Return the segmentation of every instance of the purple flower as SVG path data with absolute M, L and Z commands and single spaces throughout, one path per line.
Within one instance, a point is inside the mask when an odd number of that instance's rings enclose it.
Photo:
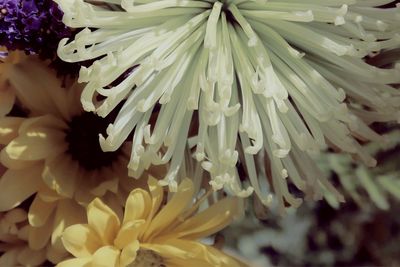
M 28 54 L 38 54 L 45 58 L 52 59 L 55 55 L 56 50 L 59 40 L 72 35 L 70 29 L 62 23 L 62 13 L 59 9 L 56 3 L 51 0 L 0 0 L 0 45 L 6 47 L 10 50 L 18 49 L 23 50 Z M 57 12 L 53 11 L 56 9 L 60 11 Z
M 76 74 L 79 67 L 74 64 L 63 63 L 58 57 L 56 53 L 59 41 L 64 38 L 73 36 L 71 29 L 65 26 L 62 22 L 63 13 L 55 2 L 51 0 L 0 0 L 0 46 L 4 46 L 9 50 L 21 50 L 28 54 L 37 54 L 43 59 L 48 59 L 52 60 L 51 66 L 55 67 L 59 73 L 63 75 L 68 74 Z

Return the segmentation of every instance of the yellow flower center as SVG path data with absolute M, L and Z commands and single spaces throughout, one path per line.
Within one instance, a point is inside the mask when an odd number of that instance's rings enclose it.
M 166 267 L 166 265 L 165 265 L 162 257 L 156 253 L 150 250 L 143 249 L 139 249 L 139 250 L 136 257 L 134 262 L 129 265 L 128 267 Z

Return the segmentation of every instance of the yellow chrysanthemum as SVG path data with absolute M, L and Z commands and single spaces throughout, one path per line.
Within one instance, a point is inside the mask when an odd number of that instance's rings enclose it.
M 99 130 L 98 123 L 107 122 L 90 113 L 83 112 L 79 100 L 81 88 L 75 85 L 68 89 L 62 88 L 61 83 L 43 63 L 31 57 L 23 64 L 18 64 L 11 74 L 18 101 L 28 113 L 27 117 L 4 116 L 0 118 L 0 145 L 5 145 L 0 154 L 0 161 L 7 169 L 0 179 L 0 212 L 13 209 L 32 195 L 36 194 L 29 210 L 29 223 L 34 227 L 28 239 L 31 249 L 42 249 L 51 242 L 53 252 L 48 256 L 51 261 L 58 262 L 66 255 L 60 237 L 63 230 L 69 225 L 82 222 L 85 217 L 85 209 L 82 205 L 86 205 L 96 197 L 101 197 L 116 209 L 122 210 L 122 205 L 131 190 L 139 183 L 128 177 L 126 165 L 128 156 L 123 148 L 115 153 L 103 153 L 98 144 L 97 131 Z
M 0 143 L 7 146 L 1 151 L 1 161 L 8 169 L 1 181 L 0 185 L 6 183 L 5 178 L 10 177 L 14 187 L 22 186 L 22 176 L 30 175 L 29 181 L 32 185 L 27 191 L 25 198 L 37 191 L 38 180 L 43 180 L 48 187 L 55 190 L 62 197 L 73 198 L 82 203 L 88 203 L 95 197 L 104 195 L 108 192 L 117 193 L 124 178 L 128 179 L 126 167 L 128 156 L 123 148 L 115 153 L 102 153 L 96 137 L 99 129 L 99 124 L 108 122 L 90 113 L 83 112 L 79 100 L 81 88 L 75 85 L 67 89 L 61 87 L 61 83 L 50 70 L 38 61 L 31 59 L 29 63 L 19 67 L 14 75 L 18 75 L 19 79 L 15 86 L 21 88 L 18 98 L 29 111 L 28 118 L 6 116 L 0 120 Z M 23 198 L 6 201 L 17 203 L 22 202 Z M 10 189 L 3 186 L 0 190 L 0 194 Z M 0 205 L 0 210 L 7 210 L 13 206 L 7 207 Z M 126 194 L 130 191 L 131 187 L 129 187 Z M 94 133 L 94 138 L 90 135 Z
M 25 169 L 14 171 L 7 170 L 4 166 L 0 165 L 0 173 L 2 177 L 0 181 L 1 199 L 0 205 L 1 211 L 9 209 L 9 211 L 2 213 L 11 218 L 5 221 L 1 221 L 0 224 L 11 230 L 15 233 L 16 226 L 9 223 L 13 222 L 21 224 L 21 213 L 25 213 L 23 224 L 30 226 L 22 231 L 21 242 L 12 238 L 13 243 L 8 242 L 2 246 L 2 250 L 6 252 L 3 261 L 0 260 L 0 266 L 39 266 L 39 259 L 43 259 L 39 255 L 45 253 L 45 258 L 55 263 L 59 262 L 65 258 L 68 254 L 64 248 L 61 241 L 61 234 L 67 226 L 78 223 L 83 222 L 85 218 L 84 208 L 71 199 L 61 197 L 55 191 L 50 189 L 40 179 L 38 174 L 43 167 L 39 164 L 29 169 Z M 10 207 L 19 206 L 21 202 L 27 199 L 32 192 L 36 193 L 27 213 L 19 208 L 8 209 Z M 28 254 L 37 253 L 33 259 L 25 259 Z M 10 264 L 16 260 L 20 265 Z M 38 265 L 32 265 L 31 261 L 38 262 Z M 0 241 L 4 241 L 0 236 Z M 22 256 L 18 256 L 20 252 Z
M 106 205 L 100 199 L 96 199 L 87 207 L 88 224 L 79 224 L 68 227 L 63 234 L 63 242 L 66 248 L 75 258 L 59 263 L 57 267 L 73 267 L 86 266 L 107 267 L 169 266 L 200 266 L 204 267 L 211 266 L 243 266 L 245 265 L 215 248 L 201 243 L 195 240 L 210 235 L 220 230 L 230 223 L 241 211 L 238 198 L 225 198 L 200 213 L 193 215 L 196 207 L 188 205 L 192 202 L 194 192 L 193 183 L 188 179 L 184 179 L 179 186 L 177 191 L 166 205 L 162 206 L 164 196 L 163 190 L 154 178 L 149 178 L 148 182 L 149 192 L 142 189 L 136 189 L 131 192 L 126 202 L 124 216 L 122 220 Z
M 32 228 L 28 223 L 28 214 L 22 208 L 17 208 L 9 211 L 0 213 L 0 266 L 8 267 L 9 266 L 42 266 L 46 259 L 46 249 L 34 250 L 28 246 L 28 239 L 29 233 Z

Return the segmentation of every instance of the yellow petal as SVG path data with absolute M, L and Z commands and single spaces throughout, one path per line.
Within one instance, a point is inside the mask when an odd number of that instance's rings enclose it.
M 65 141 L 65 133 L 61 131 L 49 128 L 41 127 L 34 127 L 30 128 L 30 129 L 11 141 L 6 147 L 5 149 L 10 158 L 14 159 L 27 160 L 39 160 L 56 155 L 67 149 L 67 145 Z
M 17 206 L 26 199 L 37 191 L 40 185 L 41 169 L 41 165 L 37 165 L 31 168 L 23 170 L 7 170 L 4 174 L 0 179 L 0 211 L 4 211 L 9 210 Z
M 54 158 L 48 159 L 45 162 L 45 167 L 42 176 L 45 183 L 59 194 L 65 197 L 72 198 L 74 194 L 76 186 L 76 182 L 78 174 L 78 170 L 79 166 L 74 162 L 70 158 L 64 154 L 60 154 Z
M 151 222 L 149 227 L 146 231 L 144 238 L 144 241 L 151 236 L 155 236 L 177 219 L 180 214 L 186 209 L 188 205 L 192 203 L 192 199 L 194 190 L 193 187 L 193 183 L 188 179 L 184 179 L 179 186 L 177 191 L 170 200 L 160 211 Z
M 38 164 L 38 161 L 29 161 L 17 159 L 12 159 L 5 149 L 2 149 L 0 153 L 0 160 L 3 165 L 9 169 L 18 170 L 24 169 L 32 166 Z
M 0 266 L 17 266 L 17 259 L 19 251 L 18 249 L 12 249 L 5 251 L 0 257 Z
M 39 227 L 31 227 L 29 230 L 29 235 L 28 239 L 30 249 L 38 250 L 42 249 L 47 245 L 53 230 L 53 222 L 52 218 L 49 218 L 43 226 Z
M 117 216 L 110 208 L 103 203 L 100 199 L 96 198 L 96 199 L 92 201 L 89 205 L 87 209 L 88 222 L 91 227 L 95 230 L 102 240 L 104 245 L 111 245 L 116 237 L 119 230 L 120 224 L 119 218 Z
M 31 59 L 19 64 L 18 63 L 18 68 L 13 68 L 13 70 L 10 74 L 10 82 L 15 87 L 18 92 L 18 97 L 24 105 L 28 107 L 31 111 L 41 114 L 49 114 L 49 113 L 60 116 L 65 112 L 66 107 L 66 90 L 61 87 L 61 81 L 56 76 L 42 61 Z
M 93 267 L 92 264 L 92 259 L 91 257 L 88 257 L 84 258 L 79 258 L 66 260 L 61 262 L 56 265 L 56 267 Z
M 54 106 L 54 115 L 67 119 L 68 118 L 69 110 L 67 99 L 68 90 L 62 87 L 61 80 L 55 75 L 54 71 L 48 68 L 42 61 L 38 60 L 29 60 L 26 64 L 29 69 L 29 75 L 34 79 L 36 77 L 46 77 L 45 80 L 41 80 L 41 89 L 47 96 L 45 100 L 50 105 Z M 79 102 L 75 102 L 74 105 L 79 105 Z M 35 80 L 37 83 L 37 78 Z
M 120 259 L 120 267 L 127 266 L 135 260 L 136 256 L 140 246 L 139 242 L 136 239 L 135 241 L 130 243 L 130 244 L 123 248 L 123 251 L 122 249 L 119 261 Z
M 102 247 L 95 252 L 92 259 L 92 265 L 98 267 L 119 267 L 119 262 L 120 250 L 119 250 L 112 246 L 104 246 L 106 247 Z
M 45 184 L 42 182 L 37 194 L 37 196 L 41 198 L 43 201 L 48 202 L 54 202 L 59 200 L 62 199 L 62 196 L 61 196 L 55 191 L 51 189 Z
M 25 119 L 24 118 L 12 117 L 7 117 L 3 118 L 0 118 L 0 144 L 2 144 L 7 145 L 10 141 L 18 136 L 18 129 L 21 124 Z
M 250 267 L 249 265 L 245 263 L 233 258 L 234 257 L 227 256 L 221 252 L 220 253 L 226 258 L 219 265 L 215 265 L 211 264 L 199 259 L 189 259 L 171 258 L 167 259 L 164 261 L 167 267 L 186 267 L 188 266 L 193 267 L 217 267 L 215 266 L 222 267 L 220 266 L 229 267 Z
M 102 246 L 101 241 L 97 234 L 87 225 L 83 224 L 77 224 L 66 228 L 62 236 L 62 241 L 67 251 L 76 257 L 88 257 L 94 254 L 96 250 Z
M 56 202 L 46 202 L 41 199 L 41 198 L 36 196 L 30 206 L 28 216 L 29 222 L 31 226 L 38 227 L 43 226 L 47 220 L 48 220 L 53 211 L 56 206 Z
M 28 118 L 29 119 L 24 120 L 19 129 L 19 134 L 23 134 L 27 132 L 32 128 L 42 127 L 43 128 L 48 128 L 63 131 L 68 128 L 68 126 L 65 121 L 62 120 L 58 117 L 56 117 L 52 115 L 47 114 L 47 115 L 40 116 Z
M 148 216 L 150 212 L 152 207 L 151 198 L 148 192 L 142 189 L 134 189 L 130 194 L 127 199 L 126 203 L 124 217 L 124 221 L 123 219 L 124 224 L 128 221 L 134 221 L 140 219 L 146 219 Z
M 215 248 L 211 246 L 204 245 L 207 249 L 207 253 L 214 255 L 211 257 L 214 258 L 218 258 L 219 262 L 216 266 L 227 267 L 249 267 L 249 265 L 227 254 L 222 251 Z
M 150 176 L 148 179 L 148 187 L 151 195 L 152 203 L 151 213 L 149 214 L 148 221 L 151 221 L 156 213 L 158 211 L 163 200 L 163 189 L 162 187 L 158 185 L 158 180 Z
M 172 239 L 167 241 L 162 244 L 141 244 L 141 247 L 149 249 L 154 251 L 162 257 L 167 261 L 171 261 L 177 263 L 180 259 L 185 261 L 189 264 L 186 266 L 192 266 L 191 263 L 197 263 L 203 262 L 203 266 L 228 267 L 237 267 L 241 266 L 237 260 L 210 246 L 205 245 L 199 242 L 184 240 L 176 239 Z
M 188 266 L 193 267 L 215 267 L 215 266 L 205 262 L 202 260 L 193 259 L 189 259 L 169 258 L 164 261 L 165 265 L 169 267 L 184 267 Z
M 46 259 L 46 250 L 33 250 L 28 247 L 28 246 L 23 249 L 22 249 L 18 255 L 17 259 L 19 263 L 23 266 L 40 266 Z
M 0 117 L 4 116 L 10 112 L 12 108 L 15 101 L 15 95 L 14 91 L 10 88 L 0 88 Z
M 54 226 L 53 232 L 51 238 L 51 244 L 55 247 L 60 251 L 64 250 L 64 247 L 61 241 L 61 237 L 66 227 L 86 221 L 86 215 L 85 208 L 81 206 L 73 200 L 69 199 L 65 199 L 58 201 L 57 209 L 55 215 L 54 222 Z
M 123 225 L 120 230 L 114 242 L 114 244 L 117 248 L 121 249 L 125 247 L 130 243 L 134 242 L 137 238 L 139 234 L 145 223 L 145 221 L 143 220 L 136 220 L 134 221 L 130 221 L 124 224 Z
M 233 219 L 237 216 L 242 212 L 240 199 L 232 197 L 233 198 L 226 198 L 219 201 L 215 204 L 205 210 L 186 220 L 180 225 L 175 228 L 170 234 L 171 236 L 180 237 L 193 240 L 208 236 L 213 234 L 221 230 L 231 223 Z
M 190 255 L 186 249 L 182 249 L 172 244 L 172 245 L 168 243 L 159 244 L 155 243 L 141 243 L 140 246 L 141 248 L 151 250 L 153 251 L 165 259 L 171 258 L 175 258 L 184 259 L 186 260 L 190 258 Z

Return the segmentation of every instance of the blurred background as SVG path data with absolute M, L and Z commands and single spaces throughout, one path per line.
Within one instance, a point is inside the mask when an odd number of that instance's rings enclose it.
M 377 167 L 373 168 L 365 167 L 355 159 L 336 151 L 328 151 L 315 159 L 325 174 L 346 199 L 346 203 L 338 203 L 332 196 L 325 194 L 321 200 L 316 202 L 307 200 L 297 209 L 288 209 L 286 215 L 282 216 L 273 208 L 262 210 L 253 199 L 246 204 L 254 206 L 254 212 L 248 212 L 242 222 L 235 224 L 222 233 L 229 248 L 245 258 L 253 267 L 282 266 L 381 266 L 396 267 L 400 265 L 400 125 L 375 123 L 370 126 L 386 138 L 384 143 L 364 143 L 365 148 L 377 159 Z M 366 59 L 370 64 L 381 67 L 389 67 L 388 62 L 396 61 L 400 65 L 400 49 L 394 49 Z M 294 187 L 290 187 L 295 194 Z

